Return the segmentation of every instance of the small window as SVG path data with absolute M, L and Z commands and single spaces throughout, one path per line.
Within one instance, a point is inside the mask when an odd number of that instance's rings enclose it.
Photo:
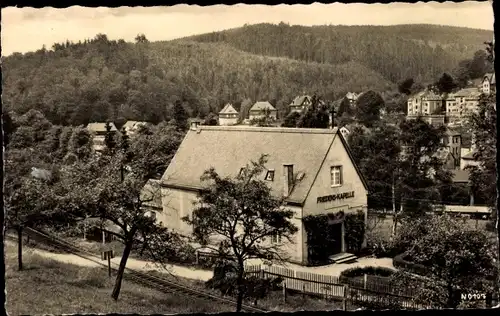
M 239 176 L 242 176 L 245 170 L 245 169 L 243 166 L 241 169 L 240 167 Z
M 340 166 L 334 166 L 332 167 L 331 168 L 331 186 L 341 186 L 342 184 L 342 167 Z
M 273 181 L 274 180 L 274 176 L 275 172 L 274 170 L 268 170 L 266 175 L 265 180 L 269 181 Z

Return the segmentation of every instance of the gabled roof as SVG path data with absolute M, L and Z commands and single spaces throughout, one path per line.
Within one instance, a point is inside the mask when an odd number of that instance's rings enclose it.
M 483 82 L 486 78 L 487 79 L 489 80 L 490 84 L 496 84 L 496 80 L 495 73 L 486 73 L 483 77 Z
M 149 179 L 143 188 L 141 192 L 141 199 L 143 202 L 145 206 L 149 206 L 158 208 L 162 208 L 162 204 L 161 187 L 160 188 L 161 180 Z
M 475 151 L 471 151 L 461 157 L 462 159 L 469 160 L 476 160 L 474 156 L 476 152 Z
M 454 97 L 478 97 L 482 94 L 481 93 L 477 88 L 464 88 L 466 89 L 462 89 L 452 95 L 456 96 Z
M 149 123 L 148 122 L 140 121 L 127 121 L 123 126 L 126 130 L 138 128 L 140 126 L 145 126 Z
M 268 109 L 272 111 L 276 111 L 276 107 L 275 109 L 268 101 L 258 101 L 251 107 L 250 111 L 258 111 Z
M 218 113 L 221 114 L 238 114 L 238 110 L 237 112 L 232 105 L 232 104 L 229 103 L 224 106 L 224 108 Z
M 308 95 L 301 95 L 303 96 L 298 96 L 294 99 L 290 105 L 291 106 L 301 106 L 307 98 L 308 99 L 310 100 L 312 98 Z
M 92 132 L 106 132 L 106 123 L 98 122 L 93 122 L 95 123 L 90 123 L 87 125 L 87 129 Z M 113 122 L 110 122 L 112 132 L 116 132 L 117 131 L 116 127 Z
M 337 128 L 331 129 L 274 128 L 259 127 L 243 127 L 200 126 L 199 132 L 189 130 L 162 178 L 162 184 L 168 187 L 198 190 L 203 186 L 200 179 L 204 171 L 212 167 L 222 176 L 237 176 L 241 169 L 252 161 L 256 161 L 263 154 L 268 154 L 267 168 L 275 171 L 274 181 L 269 183 L 273 193 L 279 197 L 283 191 L 283 163 L 293 163 L 294 173 L 304 173 L 302 180 L 295 186 L 287 200 L 291 203 L 301 204 L 305 201 L 323 162 L 336 136 L 340 134 Z M 349 148 L 341 136 L 342 142 L 350 156 Z M 366 183 L 358 169 L 360 176 L 367 189 Z M 263 181 L 266 172 L 260 175 Z

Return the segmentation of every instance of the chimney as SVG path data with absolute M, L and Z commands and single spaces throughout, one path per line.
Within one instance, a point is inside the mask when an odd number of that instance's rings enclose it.
M 191 124 L 190 129 L 194 131 L 196 131 L 197 130 L 200 123 L 201 122 L 196 121 L 192 121 Z
M 288 197 L 293 187 L 293 164 L 284 164 L 283 167 L 284 190 L 284 197 Z
M 332 108 L 329 114 L 329 125 L 330 129 L 333 129 L 335 126 L 335 114 L 336 112 L 334 108 Z

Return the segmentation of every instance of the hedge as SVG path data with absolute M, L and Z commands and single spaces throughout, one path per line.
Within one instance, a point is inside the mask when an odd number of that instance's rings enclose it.
M 403 253 L 398 255 L 393 258 L 393 263 L 394 267 L 399 268 L 403 268 L 409 270 L 414 273 L 422 275 L 426 274 L 426 273 L 428 269 L 426 266 L 412 262 L 406 260 L 406 255 L 407 254 Z
M 365 274 L 379 276 L 384 277 L 388 277 L 392 276 L 395 272 L 395 270 L 389 268 L 368 266 L 369 267 L 356 267 L 348 269 L 345 270 L 340 273 L 340 276 L 343 277 L 349 278 L 362 276 Z

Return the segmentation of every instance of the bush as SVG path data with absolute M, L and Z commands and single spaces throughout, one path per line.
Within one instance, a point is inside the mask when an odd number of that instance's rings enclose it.
M 369 266 L 367 267 L 356 267 L 345 270 L 340 273 L 340 276 L 343 277 L 349 278 L 362 276 L 365 274 L 379 276 L 384 277 L 388 277 L 392 276 L 395 272 L 393 269 L 382 267 L 377 267 Z
M 422 275 L 426 273 L 428 268 L 423 265 L 415 263 L 412 262 L 407 260 L 405 252 L 394 257 L 393 262 L 394 267 L 399 268 L 403 268 L 408 270 L 414 273 Z

